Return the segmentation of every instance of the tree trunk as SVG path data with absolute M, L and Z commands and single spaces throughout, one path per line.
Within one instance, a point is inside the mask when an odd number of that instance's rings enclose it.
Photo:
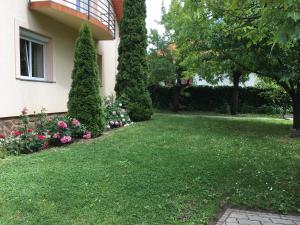
M 180 107 L 180 88 L 181 90 L 180 84 L 176 84 L 174 87 L 173 96 L 173 110 L 176 112 L 178 112 Z
M 231 113 L 232 115 L 236 115 L 238 111 L 238 107 L 239 91 L 239 87 L 240 79 L 242 75 L 243 74 L 239 71 L 234 71 L 233 74 L 233 91 L 231 109 Z
M 300 92 L 298 92 L 292 96 L 293 106 L 293 129 L 298 130 L 296 131 L 300 131 Z

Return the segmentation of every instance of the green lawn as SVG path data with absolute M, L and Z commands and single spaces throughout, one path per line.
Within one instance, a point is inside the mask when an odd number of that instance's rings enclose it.
M 225 204 L 242 207 L 274 210 L 284 212 L 297 212 L 300 208 L 300 141 L 287 138 L 292 124 L 288 121 L 266 118 L 201 116 L 189 115 L 156 114 L 151 121 L 137 124 L 127 128 L 114 131 L 98 140 L 82 143 L 77 143 L 64 148 L 58 148 L 41 153 L 17 157 L 10 157 L 0 161 L 0 225 L 18 224 L 47 225 L 64 224 L 88 224 L 127 225 L 140 224 L 148 225 L 159 224 L 204 224 L 217 213 L 220 207 Z

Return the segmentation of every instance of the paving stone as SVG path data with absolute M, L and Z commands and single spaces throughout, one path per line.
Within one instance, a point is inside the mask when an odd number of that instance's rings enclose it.
M 227 225 L 239 225 L 239 223 L 237 222 L 227 222 L 223 224 Z
M 283 219 L 271 218 L 272 221 L 277 224 L 279 223 L 280 224 L 284 224 L 291 225 L 289 224 L 293 225 L 296 224 L 291 220 L 287 219 Z
M 255 216 L 250 215 L 248 216 L 250 220 L 258 221 L 265 222 L 273 222 L 270 220 L 271 219 L 267 217 Z
M 238 223 L 244 225 L 260 225 L 262 224 L 258 221 L 254 221 L 247 219 L 238 219 Z
M 269 213 L 250 211 L 234 209 L 227 209 L 226 211 L 217 223 L 216 225 L 300 225 L 300 216 L 290 215 L 284 215 Z
M 234 213 L 231 213 L 229 217 L 232 218 L 249 219 L 248 218 L 247 214 L 245 214 L 237 212 L 232 212 Z
M 237 223 L 237 219 L 236 218 L 232 218 L 230 217 L 226 219 L 226 223 Z
M 285 219 L 283 218 L 297 221 L 300 221 L 300 216 L 281 216 L 281 218 L 282 218 Z
M 262 225 L 274 225 L 274 223 L 272 222 L 262 222 Z M 282 224 L 275 224 L 278 225 L 284 225 Z
M 280 218 L 282 217 L 278 214 L 266 213 L 259 213 L 258 215 L 262 217 L 273 218 Z

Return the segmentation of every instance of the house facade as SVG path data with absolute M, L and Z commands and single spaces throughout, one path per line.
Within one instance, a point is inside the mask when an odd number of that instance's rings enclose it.
M 107 96 L 114 93 L 115 79 L 117 71 L 117 65 L 119 38 L 119 30 L 118 23 L 122 17 L 123 0 L 3 0 L 0 7 L 2 12 L 0 16 L 0 96 L 0 133 L 11 128 L 12 124 L 6 121 L 6 118 L 12 118 L 18 116 L 22 108 L 27 107 L 30 115 L 45 108 L 47 113 L 63 113 L 67 111 L 67 103 L 71 82 L 75 41 L 78 36 L 80 27 L 84 23 L 88 24 L 92 31 L 94 40 L 97 47 L 100 82 L 101 96 Z

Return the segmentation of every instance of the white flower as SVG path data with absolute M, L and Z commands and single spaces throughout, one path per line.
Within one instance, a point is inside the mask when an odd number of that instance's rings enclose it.
M 124 116 L 122 113 L 121 115 L 122 119 Z
M 125 119 L 122 119 L 122 122 L 125 122 Z
M 119 106 L 122 107 L 122 103 L 120 103 Z

